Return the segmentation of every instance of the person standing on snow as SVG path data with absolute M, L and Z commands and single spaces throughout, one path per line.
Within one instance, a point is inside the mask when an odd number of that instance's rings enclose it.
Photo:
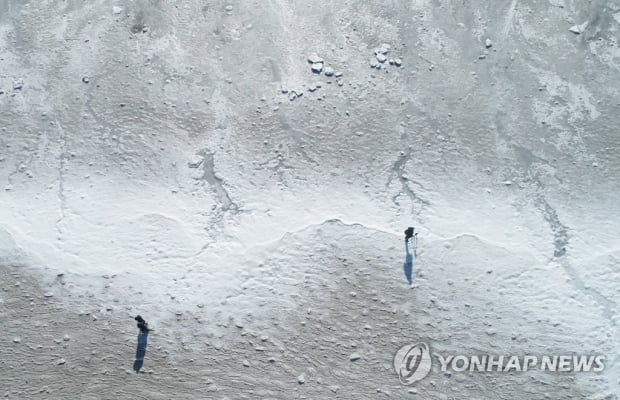
M 414 255 L 417 256 L 417 238 L 418 233 L 416 232 L 414 227 L 409 227 L 404 231 L 405 235 L 405 243 L 408 251 L 409 240 L 413 238 L 413 245 Z
M 149 334 L 147 333 L 151 330 L 148 327 L 148 323 L 139 315 L 138 315 L 134 318 L 137 322 L 137 326 L 142 334 Z
M 405 242 L 408 242 L 414 235 L 414 227 L 409 227 L 404 231 L 405 235 Z

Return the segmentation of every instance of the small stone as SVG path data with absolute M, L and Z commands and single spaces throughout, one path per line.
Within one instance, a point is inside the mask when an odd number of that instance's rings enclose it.
M 117 15 L 121 13 L 123 9 L 120 7 L 116 6 L 112 8 L 113 14 Z
M 248 360 L 244 360 L 243 362 L 243 366 L 245 367 L 249 367 L 250 365 L 249 361 Z
M 70 341 L 70 336 L 67 334 L 66 333 L 63 337 L 63 341 Z
M 337 81 L 336 81 L 338 85 L 339 86 L 343 86 L 344 83 L 342 79 L 337 79 Z
M 312 64 L 322 63 L 324 62 L 323 58 L 319 57 L 316 53 L 312 53 L 308 58 L 308 62 Z
M 350 355 L 349 359 L 353 362 L 358 360 L 362 357 L 359 354 L 355 353 L 354 353 Z
M 231 5 L 227 5 L 225 8 L 225 10 L 229 12 L 233 11 L 233 6 Z
M 13 339 L 13 343 L 19 343 L 21 342 L 21 338 L 17 337 L 16 337 L 14 338 Z
M 375 54 L 382 54 L 384 55 L 389 53 L 391 49 L 391 46 L 388 44 L 382 44 L 376 51 L 375 49 Z
M 481 59 L 485 59 L 486 57 L 486 55 L 484 54 L 481 55 L 477 58 Z
M 584 32 L 588 24 L 588 21 L 587 21 L 580 25 L 575 25 L 568 29 L 572 32 L 576 34 L 580 34 Z
M 201 165 L 203 161 L 203 157 L 202 157 L 198 155 L 194 155 L 188 162 L 187 164 L 189 168 L 197 168 Z
M 323 69 L 323 63 L 313 63 L 311 67 L 312 72 L 316 73 L 320 73 Z
M 299 375 L 297 379 L 298 383 L 299 384 L 301 385 L 305 383 L 305 378 L 304 374 L 300 374 L 302 375 Z
M 394 65 L 398 66 L 399 68 L 402 64 L 402 60 L 400 58 L 396 58 L 395 60 L 394 58 Z
M 54 296 L 52 292 L 46 292 L 44 295 L 44 297 L 49 298 Z
M 488 48 L 492 47 L 493 45 L 492 41 L 488 38 L 485 41 L 485 47 Z
M 372 59 L 374 60 L 371 60 L 369 64 L 371 68 L 376 68 L 377 64 L 378 66 L 378 61 L 377 63 L 376 59 Z
M 89 83 L 89 77 L 85 76 L 83 77 L 82 78 L 82 82 L 85 83 Z
M 327 76 L 333 76 L 334 74 L 334 69 L 331 67 L 326 67 L 324 73 Z
M 293 101 L 298 97 L 296 92 L 292 91 L 289 95 L 289 97 L 288 95 L 290 101 Z
M 23 78 L 22 80 L 21 78 L 16 80 L 13 83 L 13 89 L 16 90 L 20 90 L 23 88 L 24 84 Z
M 338 78 L 343 76 L 343 73 L 340 71 L 336 71 L 334 74 L 335 77 Z
M 64 365 L 66 362 L 66 360 L 61 358 L 61 360 L 60 358 L 57 362 L 57 365 Z
M 384 63 L 387 59 L 387 57 L 383 54 L 380 53 L 376 55 L 377 62 L 378 60 L 380 63 Z

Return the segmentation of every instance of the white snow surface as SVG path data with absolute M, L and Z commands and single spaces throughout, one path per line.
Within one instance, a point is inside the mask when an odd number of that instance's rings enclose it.
M 253 398 L 616 399 L 620 394 L 619 278 L 620 241 L 618 107 L 620 102 L 616 7 L 573 1 L 492 3 L 475 1 L 468 6 L 442 2 L 342 3 L 289 1 L 220 3 L 211 1 L 160 2 L 128 1 L 113 5 L 97 0 L 91 4 L 8 1 L 0 5 L 0 322 L 6 340 L 0 345 L 0 394 L 8 398 Z M 413 388 L 400 384 L 391 360 L 401 346 L 422 341 L 440 354 L 605 355 L 603 373 L 442 373 L 437 367 Z M 132 371 L 136 350 L 136 314 L 144 316 L 152 327 L 141 373 Z M 413 286 L 405 279 L 403 229 L 415 225 L 420 240 L 413 262 Z M 344 76 L 342 87 L 310 71 L 307 54 L 318 54 Z M 387 45 L 404 67 L 368 68 L 373 49 Z M 590 21 L 579 36 L 568 31 L 566 21 Z M 290 101 L 283 88 L 304 94 Z M 320 90 L 303 91 L 319 80 Z

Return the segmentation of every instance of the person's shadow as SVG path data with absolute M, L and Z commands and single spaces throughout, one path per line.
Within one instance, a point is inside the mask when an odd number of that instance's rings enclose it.
M 148 331 L 144 332 L 139 332 L 137 339 L 137 347 L 135 359 L 133 366 L 133 368 L 138 374 L 143 365 L 146 352 L 147 345 L 148 339 Z
M 407 240 L 405 243 L 406 252 L 406 256 L 404 264 L 404 269 L 405 277 L 406 277 L 409 284 L 410 286 L 413 282 L 413 262 L 414 258 L 412 253 L 409 250 L 409 243 Z

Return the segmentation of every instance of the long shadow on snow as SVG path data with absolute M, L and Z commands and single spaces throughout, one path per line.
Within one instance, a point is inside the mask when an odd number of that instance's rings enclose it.
M 143 365 L 148 341 L 148 332 L 139 332 L 137 339 L 137 347 L 135 359 L 133 366 L 133 368 L 138 374 Z
M 411 285 L 413 282 L 413 262 L 414 258 L 412 253 L 409 250 L 409 243 L 405 241 L 406 256 L 405 261 L 403 266 L 404 268 L 405 277 L 406 277 L 409 284 Z

